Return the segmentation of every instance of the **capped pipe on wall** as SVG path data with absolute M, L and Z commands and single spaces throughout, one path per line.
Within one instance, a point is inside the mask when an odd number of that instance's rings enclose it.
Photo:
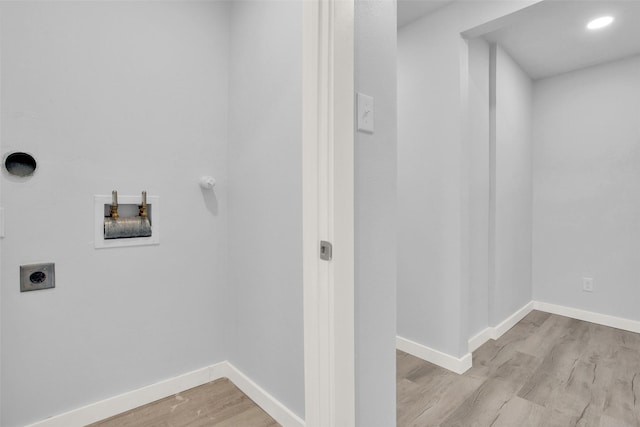
M 216 184 L 216 181 L 214 177 L 210 176 L 202 176 L 199 181 L 199 183 L 200 187 L 204 189 L 209 190 L 213 189 Z

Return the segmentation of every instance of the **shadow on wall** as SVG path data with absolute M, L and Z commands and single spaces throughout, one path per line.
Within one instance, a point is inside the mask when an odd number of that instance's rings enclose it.
M 200 188 L 206 209 L 213 215 L 216 216 L 218 215 L 218 200 L 214 190 L 210 189 Z

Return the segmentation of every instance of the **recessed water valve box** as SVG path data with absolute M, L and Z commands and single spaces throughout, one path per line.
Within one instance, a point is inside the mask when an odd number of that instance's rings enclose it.
M 136 246 L 156 245 L 160 243 L 160 201 L 158 196 L 147 196 L 146 219 L 142 218 L 141 196 L 117 195 L 117 219 L 113 212 L 114 201 L 112 196 L 102 195 L 94 195 L 94 245 L 96 249 Z
M 55 263 L 45 263 L 41 264 L 20 265 L 20 291 L 23 292 L 46 289 L 53 288 L 55 287 Z

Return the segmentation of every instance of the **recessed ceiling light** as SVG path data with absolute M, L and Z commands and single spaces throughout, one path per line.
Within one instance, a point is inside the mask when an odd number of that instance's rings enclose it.
M 603 16 L 605 17 L 600 17 L 593 20 L 588 23 L 587 28 L 591 30 L 599 29 L 607 26 L 611 24 L 614 20 L 615 19 L 611 16 Z

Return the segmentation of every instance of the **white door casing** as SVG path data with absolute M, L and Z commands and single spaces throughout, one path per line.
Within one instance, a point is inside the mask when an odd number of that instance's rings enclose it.
M 305 0 L 303 23 L 303 255 L 304 307 L 305 401 L 306 427 L 349 427 L 355 425 L 354 309 L 354 0 Z M 320 240 L 330 241 L 333 246 L 333 260 L 326 261 L 320 259 Z

